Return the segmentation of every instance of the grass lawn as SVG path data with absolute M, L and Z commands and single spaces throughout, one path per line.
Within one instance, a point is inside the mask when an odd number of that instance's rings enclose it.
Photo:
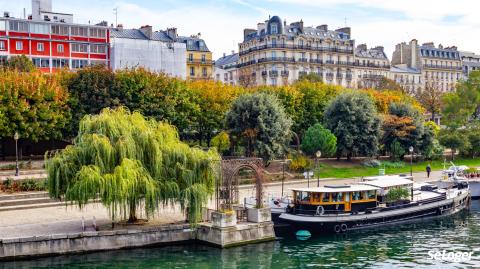
M 326 163 L 321 162 L 319 166 L 320 178 L 347 178 L 379 175 L 379 169 L 384 167 L 373 168 L 365 167 L 358 163 L 352 163 L 352 166 L 347 165 L 337 166 Z M 413 172 L 425 172 L 426 166 L 429 163 L 431 164 L 432 170 L 442 170 L 444 166 L 443 165 L 444 160 L 435 160 L 430 162 L 422 162 L 413 163 Z M 457 158 L 454 162 L 457 166 L 461 165 L 465 165 L 471 167 L 480 167 L 480 158 L 472 159 L 465 159 Z M 405 161 L 405 166 L 398 168 L 384 168 L 386 169 L 385 173 L 388 174 L 410 173 L 410 163 Z M 446 168 L 450 167 L 451 165 L 449 161 L 447 161 Z

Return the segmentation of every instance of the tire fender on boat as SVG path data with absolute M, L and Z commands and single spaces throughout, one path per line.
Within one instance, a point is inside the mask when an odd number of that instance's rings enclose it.
M 316 213 L 317 216 L 319 216 L 323 215 L 325 211 L 323 206 L 317 206 Z
M 348 230 L 348 226 L 344 223 L 343 224 L 342 223 L 340 227 L 342 232 L 346 232 Z
M 334 226 L 334 230 L 336 233 L 340 233 L 341 232 L 341 228 L 340 225 L 336 225 Z

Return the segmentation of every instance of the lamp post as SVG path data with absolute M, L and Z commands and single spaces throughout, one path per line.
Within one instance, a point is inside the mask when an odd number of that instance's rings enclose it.
M 320 187 L 319 175 L 318 166 L 318 160 L 321 156 L 321 151 L 317 151 L 315 155 L 316 157 L 316 163 L 315 161 L 316 165 L 317 179 L 317 187 Z
M 18 139 L 20 138 L 18 132 L 15 132 L 14 137 L 15 142 L 16 156 L 16 166 L 15 171 L 16 169 L 15 176 L 19 176 L 19 172 L 18 157 Z
M 410 175 L 413 176 L 413 153 L 414 149 L 413 146 L 411 146 L 409 147 L 410 157 Z
M 282 163 L 282 177 L 281 192 L 281 198 L 283 198 L 284 187 L 285 173 L 285 169 L 286 157 L 285 155 Z

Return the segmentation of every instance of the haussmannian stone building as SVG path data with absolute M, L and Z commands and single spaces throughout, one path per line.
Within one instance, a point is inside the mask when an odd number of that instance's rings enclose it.
M 380 84 L 384 78 L 388 78 L 390 70 L 390 62 L 384 51 L 384 47 L 380 46 L 368 49 L 366 44 L 361 44 L 356 47 L 355 52 L 355 61 L 354 65 L 356 86 L 358 88 L 377 88 Z
M 302 74 L 315 73 L 322 77 L 323 82 L 348 87 L 354 87 L 354 42 L 351 38 L 351 29 L 347 27 L 334 30 L 330 30 L 326 24 L 315 27 L 305 27 L 303 21 L 288 24 L 277 16 L 273 16 L 268 20 L 257 25 L 257 29 L 244 29 L 244 41 L 239 44 L 239 57 L 238 68 L 239 83 L 246 86 L 259 85 L 283 85 L 295 82 Z
M 404 66 L 413 70 L 419 70 L 421 73 L 421 87 L 423 90 L 426 86 L 435 87 L 445 92 L 453 91 L 457 82 L 463 78 L 462 73 L 462 64 L 459 52 L 455 46 L 444 48 L 441 44 L 436 48 L 432 42 L 419 45 L 417 40 L 413 39 L 408 44 L 404 42 L 397 45 L 393 54 L 391 63 L 394 65 Z
M 467 79 L 469 75 L 472 71 L 479 71 L 480 69 L 480 55 L 476 54 L 472 52 L 460 51 L 460 56 L 462 60 L 462 66 L 464 78 Z

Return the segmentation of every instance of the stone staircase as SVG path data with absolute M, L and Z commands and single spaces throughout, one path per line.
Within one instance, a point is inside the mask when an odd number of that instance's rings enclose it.
M 25 193 L 5 194 L 0 194 L 0 211 L 10 211 L 27 209 L 42 208 L 60 206 L 66 203 L 49 197 L 47 192 L 23 192 Z

